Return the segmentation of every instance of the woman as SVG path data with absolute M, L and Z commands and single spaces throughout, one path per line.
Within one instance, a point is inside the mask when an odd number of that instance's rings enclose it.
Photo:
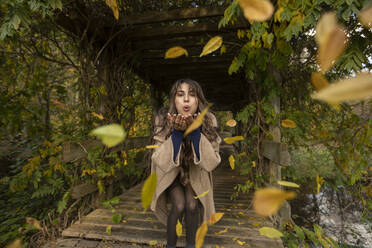
M 212 113 L 206 113 L 202 126 L 196 129 L 184 137 L 184 131 L 205 108 L 208 103 L 199 84 L 195 81 L 190 79 L 180 79 L 175 82 L 171 89 L 168 109 L 162 109 L 155 119 L 155 144 L 160 146 L 154 150 L 151 159 L 151 172 L 157 174 L 157 185 L 151 205 L 152 210 L 160 221 L 167 226 L 167 248 L 175 248 L 177 239 L 176 230 L 177 220 L 182 220 L 183 213 L 185 213 L 186 233 L 186 248 L 195 248 L 195 237 L 199 222 L 199 215 L 203 222 L 208 221 L 210 217 L 215 211 L 213 196 L 212 170 L 220 163 L 219 146 L 221 139 L 217 132 L 217 120 Z M 208 191 L 205 196 L 195 199 L 199 194 Z M 167 202 L 171 203 L 171 210 L 168 212 Z

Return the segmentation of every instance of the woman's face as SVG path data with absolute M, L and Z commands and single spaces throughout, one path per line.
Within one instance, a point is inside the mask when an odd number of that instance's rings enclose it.
M 176 108 L 178 113 L 184 115 L 193 114 L 197 111 L 198 105 L 198 101 L 196 93 L 193 89 L 191 92 L 191 89 L 187 83 L 183 83 L 178 87 L 175 98 L 175 102 Z

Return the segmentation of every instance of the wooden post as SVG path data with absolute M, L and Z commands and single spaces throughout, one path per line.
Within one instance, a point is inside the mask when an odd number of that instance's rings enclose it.
M 269 162 L 270 180 L 270 184 L 276 184 L 276 181 L 281 180 L 281 170 L 280 165 L 270 160 Z M 276 125 L 270 126 L 270 133 L 271 133 L 273 137 L 273 141 L 276 142 L 280 143 L 281 138 L 280 127 L 280 123 L 278 123 L 274 124 Z M 280 112 L 280 100 L 279 96 L 275 96 L 271 101 L 272 105 L 273 105 L 275 114 L 279 114 Z

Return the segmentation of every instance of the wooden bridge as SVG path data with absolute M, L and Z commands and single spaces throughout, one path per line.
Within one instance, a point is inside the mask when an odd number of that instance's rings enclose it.
M 165 247 L 166 241 L 166 227 L 161 223 L 157 219 L 151 210 L 143 211 L 141 200 L 141 191 L 143 182 L 122 194 L 119 204 L 115 206 L 116 213 L 122 214 L 122 221 L 118 224 L 112 223 L 112 216 L 115 214 L 109 209 L 99 208 L 93 211 L 78 222 L 74 223 L 62 233 L 63 239 L 58 247 L 148 247 L 152 244 L 156 244 L 151 247 Z M 260 235 L 258 229 L 264 226 L 272 226 L 269 219 L 263 218 L 254 213 L 251 207 L 251 200 L 252 194 L 241 195 L 232 201 L 230 198 L 234 191 L 234 185 L 245 182 L 246 178 L 230 168 L 227 161 L 227 155 L 232 147 L 226 146 L 221 146 L 221 150 L 223 161 L 217 169 L 213 172 L 214 180 L 214 197 L 216 208 L 216 212 L 223 212 L 224 215 L 220 221 L 210 227 L 204 241 L 203 247 L 207 247 L 214 248 L 219 247 L 232 248 L 237 247 L 241 248 L 246 247 L 264 248 L 269 247 L 284 247 L 280 239 L 271 239 Z M 183 229 L 183 236 L 179 237 L 177 243 L 177 247 L 185 247 L 185 234 Z M 111 224 L 111 234 L 106 233 L 106 229 Z

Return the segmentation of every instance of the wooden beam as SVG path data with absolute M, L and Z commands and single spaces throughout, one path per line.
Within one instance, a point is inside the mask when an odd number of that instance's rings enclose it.
M 128 26 L 126 25 L 144 24 L 157 23 L 161 22 L 182 20 L 191 19 L 197 19 L 206 18 L 210 17 L 223 16 L 225 11 L 226 7 L 222 6 L 215 7 L 211 7 L 203 7 L 183 9 L 177 9 L 165 11 L 156 11 L 146 12 L 141 14 L 128 16 L 122 15 L 119 20 L 119 25 L 123 25 Z
M 264 156 L 270 160 L 282 166 L 289 166 L 290 164 L 290 155 L 287 148 L 286 144 L 278 142 L 276 142 L 268 140 L 264 140 L 261 145 L 262 146 L 261 148 L 263 156 Z
M 135 31 L 132 29 L 128 29 L 124 31 L 126 33 L 127 39 L 132 40 L 146 40 L 168 39 L 172 37 L 189 36 L 195 36 L 199 35 L 203 33 L 207 33 L 212 35 L 217 34 L 235 32 L 235 30 L 249 27 L 249 21 L 243 20 L 231 25 L 218 29 L 218 23 L 207 23 L 187 24 L 180 26 L 154 27 L 138 29 L 138 27 Z
M 152 40 L 139 40 L 132 44 L 133 49 L 167 49 L 173 46 L 191 47 L 194 46 L 202 46 L 212 37 L 202 33 L 200 36 L 185 36 L 166 39 L 154 41 Z M 223 41 L 227 41 L 232 42 L 239 44 L 241 43 L 237 37 L 235 31 L 230 33 L 222 33 L 219 35 L 223 37 Z
M 62 152 L 62 160 L 64 163 L 76 161 L 86 157 L 88 149 L 97 146 L 104 146 L 100 140 L 86 140 L 79 143 L 73 142 L 67 142 L 63 145 Z M 136 148 L 144 147 L 147 143 L 149 141 L 149 137 L 136 137 L 134 138 L 128 138 L 122 143 L 112 148 L 110 152 L 114 152 L 122 150 L 128 150 Z
M 145 66 L 160 65 L 182 65 L 194 63 L 200 64 L 217 63 L 231 63 L 234 57 L 235 56 L 231 54 L 225 55 L 227 54 L 222 54 L 224 55 L 216 56 L 192 57 L 181 57 L 173 59 L 166 59 L 162 58 L 154 59 L 144 59 L 140 66 L 142 66 L 147 67 Z

